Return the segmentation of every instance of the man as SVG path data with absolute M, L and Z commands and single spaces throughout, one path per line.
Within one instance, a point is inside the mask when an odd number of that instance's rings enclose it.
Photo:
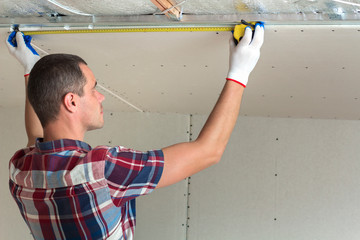
M 214 108 L 198 137 L 195 141 L 176 144 L 159 150 L 140 152 L 118 146 L 114 147 L 100 146 L 92 148 L 83 141 L 85 133 L 90 130 L 101 128 L 104 124 L 102 108 L 103 95 L 96 90 L 96 79 L 84 60 L 77 56 L 65 54 L 53 54 L 40 59 L 35 50 L 31 47 L 29 38 L 18 32 L 10 35 L 7 43 L 10 53 L 16 57 L 25 68 L 25 81 L 27 92 L 25 111 L 25 119 L 28 138 L 28 147 L 17 151 L 10 161 L 10 177 L 9 184 L 11 193 L 15 200 L 25 221 L 29 227 L 35 239 L 133 239 L 135 224 L 135 197 L 151 193 L 154 189 L 173 184 L 206 168 L 220 161 L 238 116 L 243 92 L 249 77 L 259 58 L 264 35 L 264 25 L 260 23 L 256 25 L 253 39 L 251 29 L 247 27 L 244 36 L 237 46 L 230 39 L 230 65 L 226 83 Z

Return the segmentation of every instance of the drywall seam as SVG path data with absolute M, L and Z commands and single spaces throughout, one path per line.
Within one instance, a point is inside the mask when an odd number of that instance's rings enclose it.
M 99 83 L 96 85 L 105 91 L 118 99 L 131 107 L 140 112 L 144 112 L 144 111 L 131 103 L 119 96 L 110 90 L 106 88 L 100 84 Z M 47 55 L 49 55 L 50 54 L 39 47 L 34 44 L 32 44 L 33 47 Z
M 187 194 L 186 219 L 186 225 L 185 234 L 187 240 L 188 238 L 188 230 L 190 226 L 189 223 L 190 217 L 189 211 L 190 213 L 190 192 L 191 176 L 187 178 Z M 193 116 L 191 113 L 189 116 L 189 142 L 191 142 L 193 140 L 192 135 L 193 135 L 192 130 L 193 130 L 192 128 L 193 124 L 192 123 Z

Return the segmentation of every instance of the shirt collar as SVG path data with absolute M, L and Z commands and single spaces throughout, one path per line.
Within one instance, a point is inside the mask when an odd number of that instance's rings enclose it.
M 90 151 L 91 150 L 91 146 L 84 142 L 77 140 L 67 139 L 63 139 L 51 141 L 44 142 L 42 138 L 37 138 L 35 146 L 42 152 L 47 152 L 49 153 L 54 152 L 58 152 L 70 150 Z

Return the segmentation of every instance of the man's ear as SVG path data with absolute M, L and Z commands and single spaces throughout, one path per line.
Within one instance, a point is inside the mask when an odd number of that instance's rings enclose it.
M 63 102 L 65 109 L 69 111 L 70 112 L 76 112 L 78 105 L 78 100 L 79 102 L 78 95 L 70 92 L 64 96 Z

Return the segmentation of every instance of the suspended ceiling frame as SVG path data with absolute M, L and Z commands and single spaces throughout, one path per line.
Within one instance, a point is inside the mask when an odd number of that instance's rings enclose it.
M 169 20 L 165 15 L 144 15 L 122 16 L 83 16 L 79 15 L 69 16 L 64 16 L 22 17 L 0 17 L 0 27 L 12 29 L 15 24 L 19 24 L 20 30 L 63 29 L 67 30 L 74 29 L 118 28 L 125 27 L 193 27 L 193 26 L 202 27 L 232 26 L 244 19 L 248 21 L 264 21 L 268 25 L 359 25 L 360 18 L 360 14 L 330 14 L 314 13 L 310 14 L 300 13 L 293 13 L 289 14 L 257 14 L 211 15 L 183 15 L 182 21 Z

